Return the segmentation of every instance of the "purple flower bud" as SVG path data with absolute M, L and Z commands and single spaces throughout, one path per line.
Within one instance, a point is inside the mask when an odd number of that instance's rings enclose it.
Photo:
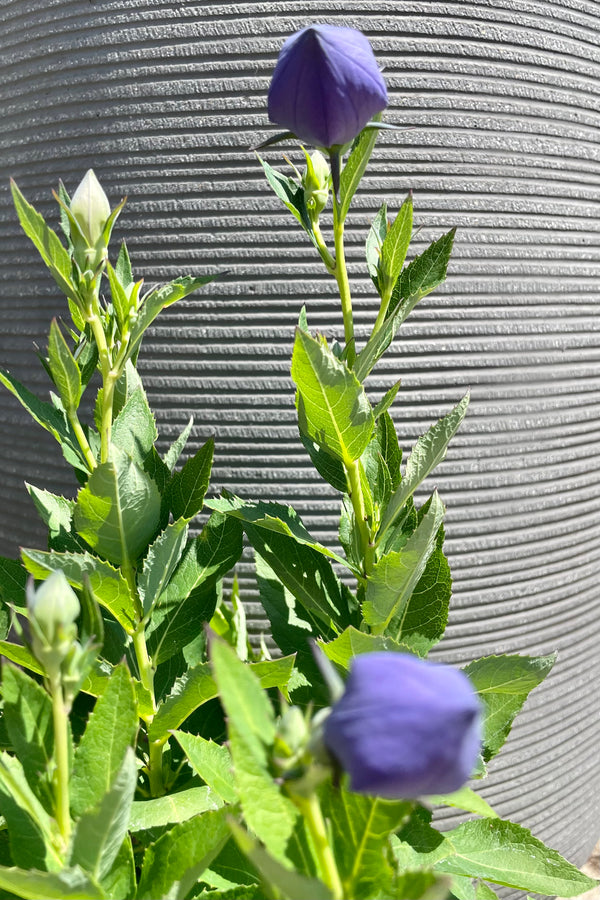
M 351 28 L 327 25 L 311 25 L 293 35 L 284 43 L 275 68 L 268 96 L 268 112 L 270 120 L 290 130 L 302 141 L 324 148 L 347 144 L 355 138 L 374 115 L 386 107 L 388 101 L 386 87 L 369 43 L 363 33 Z
M 343 696 L 334 706 L 324 725 L 324 741 L 330 752 L 349 775 L 351 790 L 392 799 L 408 799 L 430 794 L 450 793 L 461 787 L 468 779 L 474 768 L 480 747 L 480 703 L 468 678 L 459 670 L 404 654 L 389 652 L 375 652 L 354 658 Z

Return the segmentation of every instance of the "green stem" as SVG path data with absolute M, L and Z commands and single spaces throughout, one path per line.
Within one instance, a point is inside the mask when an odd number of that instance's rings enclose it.
M 355 460 L 350 465 L 346 465 L 346 469 L 349 486 L 349 492 L 361 541 L 363 556 L 363 570 L 366 578 L 373 568 L 375 549 L 367 519 L 366 511 L 360 478 L 359 461 Z
M 346 349 L 346 357 L 348 368 L 352 368 L 356 357 L 351 294 L 347 272 L 344 248 L 344 223 L 341 217 L 341 205 L 334 195 L 333 208 L 333 223 L 335 254 L 335 268 L 333 272 L 337 282 L 341 300 Z
M 381 302 L 379 311 L 372 331 L 371 338 L 380 330 L 384 323 L 391 298 L 392 290 L 386 290 L 381 297 Z
M 334 275 L 336 265 L 335 260 L 326 245 L 321 231 L 318 219 L 315 219 L 312 223 L 313 231 L 318 249 L 322 259 L 329 273 Z
M 86 308 L 86 318 L 92 329 L 98 352 L 103 383 L 101 426 L 101 463 L 107 462 L 109 457 L 114 391 L 116 379 L 112 370 L 111 355 L 102 323 L 100 318 L 97 289 L 93 289 Z
M 333 900 L 344 900 L 344 891 L 333 852 L 328 837 L 325 823 L 317 795 L 313 793 L 308 797 L 303 797 L 296 795 L 292 796 L 293 801 L 300 811 L 310 834 L 316 854 L 319 873 L 322 880 L 329 889 Z
M 69 751 L 68 713 L 65 703 L 60 676 L 50 679 L 50 688 L 52 700 L 55 761 L 54 783 L 55 805 L 55 817 L 66 849 L 68 845 L 71 833 L 70 803 L 69 796 Z
M 76 410 L 70 408 L 67 412 L 68 419 L 72 427 L 89 469 L 91 473 L 95 468 L 97 464 L 87 439 L 77 415 Z

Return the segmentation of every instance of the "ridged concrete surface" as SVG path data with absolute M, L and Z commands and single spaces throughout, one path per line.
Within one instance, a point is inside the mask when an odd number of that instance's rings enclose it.
M 56 291 L 20 233 L 6 187 L 9 174 L 44 213 L 52 210 L 50 191 L 61 176 L 70 190 L 92 165 L 114 202 L 126 193 L 131 199 L 116 231 L 127 239 L 136 270 L 151 283 L 183 272 L 228 271 L 219 283 L 168 311 L 146 340 L 140 362 L 166 445 L 194 412 L 194 445 L 218 432 L 214 486 L 293 501 L 316 533 L 332 541 L 337 498 L 312 475 L 296 433 L 288 357 L 299 306 L 306 301 L 310 325 L 332 336 L 342 329 L 333 287 L 320 269 L 311 246 L 268 189 L 249 148 L 267 135 L 266 90 L 277 53 L 286 35 L 313 20 L 352 25 L 366 32 L 385 71 L 391 99 L 387 119 L 410 130 L 383 135 L 347 231 L 359 334 L 373 320 L 375 309 L 361 254 L 368 223 L 382 199 L 397 207 L 410 187 L 414 192 L 419 250 L 454 224 L 460 229 L 447 285 L 418 307 L 371 384 L 374 399 L 399 376 L 404 383 L 392 412 L 406 446 L 471 387 L 471 414 L 434 479 L 448 507 L 448 544 L 455 580 L 454 606 L 444 653 L 455 662 L 494 652 L 561 652 L 555 672 L 529 703 L 503 756 L 493 765 L 488 794 L 502 813 L 522 822 L 579 864 L 586 859 L 600 831 L 600 774 L 597 767 L 600 612 L 597 571 L 600 554 L 599 424 L 600 340 L 600 5 L 590 0 L 523 0 L 384 2 L 173 3 L 147 0 L 0 0 L 2 131 L 0 138 L 1 303 L 0 361 L 36 391 L 48 389 L 31 343 L 44 344 L 50 318 L 62 310 Z M 1 551 L 12 556 L 18 544 L 41 541 L 21 480 L 73 491 L 57 452 L 5 392 L 0 395 Z M 244 585 L 252 602 L 252 585 L 247 567 Z

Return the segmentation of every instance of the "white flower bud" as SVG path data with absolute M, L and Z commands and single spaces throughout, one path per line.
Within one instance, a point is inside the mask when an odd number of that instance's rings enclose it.
M 44 583 L 35 591 L 31 586 L 27 591 L 27 606 L 34 633 L 39 632 L 40 637 L 50 646 L 61 644 L 74 632 L 73 626 L 80 612 L 80 604 L 78 599 L 62 571 L 53 572 Z
M 90 247 L 95 247 L 102 236 L 105 226 L 111 214 L 111 208 L 107 197 L 92 169 L 89 169 L 73 195 L 71 202 L 70 209 Z

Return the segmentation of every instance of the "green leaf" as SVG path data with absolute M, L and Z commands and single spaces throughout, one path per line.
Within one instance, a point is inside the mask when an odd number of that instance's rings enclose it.
M 29 649 L 23 646 L 7 641 L 0 641 L 0 654 L 12 662 L 40 675 L 45 675 L 45 671 L 40 665 Z
M 324 480 L 337 490 L 343 493 L 348 490 L 346 474 L 344 467 L 340 460 L 333 456 L 313 441 L 309 436 L 301 430 L 302 426 L 299 421 L 299 432 L 300 438 L 315 468 Z
M 479 659 L 467 665 L 464 669 L 479 695 L 484 707 L 483 738 L 483 755 L 486 762 L 498 753 L 510 731 L 514 718 L 521 709 L 530 691 L 541 683 L 553 667 L 556 658 L 556 654 L 543 657 L 533 657 L 514 655 L 491 656 Z
M 216 595 L 211 587 L 236 564 L 242 553 L 242 529 L 239 521 L 218 513 L 213 513 L 199 536 L 189 542 L 171 579 L 155 605 L 146 633 L 149 652 L 155 665 L 165 661 L 194 638 L 203 621 L 210 621 L 216 605 Z
M 354 374 L 334 356 L 326 344 L 297 329 L 292 360 L 292 377 L 298 388 L 297 402 L 301 429 L 315 442 L 348 465 L 361 456 L 370 440 L 374 425 L 373 413 L 363 388 Z
M 165 465 L 166 465 L 170 472 L 172 472 L 186 444 L 192 429 L 194 421 L 193 416 L 191 416 L 186 426 L 176 440 L 172 444 L 164 458 Z
M 128 322 L 131 309 L 129 298 L 120 280 L 118 274 L 108 261 L 106 269 L 110 286 L 112 301 L 120 331 L 122 333 Z
M 412 195 L 409 194 L 384 238 L 381 250 L 381 256 L 379 268 L 379 282 L 383 293 L 389 296 L 398 277 L 404 263 L 412 235 L 413 213 Z
M 181 557 L 187 539 L 188 527 L 187 520 L 182 518 L 168 525 L 149 548 L 138 583 L 139 592 L 145 614 L 149 612 L 154 604 L 158 600 L 169 581 Z
M 450 567 L 443 551 L 444 530 L 442 525 L 438 532 L 434 549 L 428 559 L 423 572 L 407 603 L 403 619 L 401 632 L 399 639 L 423 657 L 443 636 L 447 622 L 449 605 L 452 589 L 452 580 Z
M 28 785 L 22 765 L 15 757 L 3 752 L 0 756 L 0 814 L 4 817 L 9 834 L 12 860 L 19 866 L 25 868 L 36 868 L 55 871 L 62 867 L 62 861 L 56 849 L 57 836 L 50 817 Z
M 231 495 L 206 502 L 207 507 L 240 520 L 244 524 L 270 531 L 293 538 L 296 542 L 307 546 L 342 565 L 349 567 L 348 562 L 312 537 L 304 525 L 299 515 L 292 507 L 269 501 L 250 501 Z
M 33 869 L 25 870 L 12 867 L 0 867 L 0 886 L 22 900 L 103 900 L 105 895 L 101 890 L 79 867 L 63 869 L 59 872 L 49 872 Z
M 344 896 L 362 900 L 376 896 L 383 897 L 389 896 L 389 892 L 395 871 L 388 860 L 388 836 L 395 832 L 409 816 L 414 807 L 414 803 L 403 801 L 390 801 L 351 793 L 342 786 L 338 789 L 328 786 L 324 793 L 322 805 L 324 814 L 331 823 L 333 839 L 333 849 L 344 888 Z
M 304 188 L 291 178 L 277 171 L 257 154 L 257 157 L 263 168 L 267 179 L 274 192 L 296 219 L 307 233 L 316 246 L 316 241 L 305 201 Z
M 104 561 L 87 553 L 61 553 L 22 548 L 23 562 L 28 572 L 38 580 L 44 580 L 54 571 L 63 571 L 71 585 L 77 589 L 81 589 L 87 576 L 95 597 L 100 604 L 109 610 L 126 631 L 131 632 L 134 615 L 134 607 L 129 588 L 120 571 Z
M 249 666 L 241 662 L 233 650 L 223 642 L 215 639 L 211 644 L 211 661 L 221 703 L 227 716 L 229 741 L 236 785 L 247 825 L 277 859 L 284 858 L 287 844 L 292 833 L 297 816 L 297 810 L 289 799 L 281 793 L 269 770 L 268 748 L 272 746 L 275 736 L 275 720 L 272 706 L 258 679 Z
M 125 758 L 110 788 L 95 808 L 84 813 L 77 823 L 73 836 L 70 863 L 79 865 L 96 880 L 104 878 L 109 872 L 120 850 L 127 833 L 130 812 L 137 781 L 137 769 L 134 751 L 127 747 Z
M 395 284 L 387 316 L 391 317 L 403 302 L 408 301 L 412 309 L 415 304 L 414 298 L 421 299 L 435 289 L 445 280 L 448 264 L 452 250 L 456 229 L 453 229 L 434 242 L 420 255 L 415 258 L 403 271 Z
M 185 821 L 200 813 L 220 808 L 222 804 L 218 796 L 214 795 L 210 787 L 204 786 L 199 786 L 154 799 L 134 802 L 131 809 L 129 828 L 130 832 L 137 833 L 158 829 L 170 824 L 175 824 Z
M 58 325 L 57 320 L 53 319 L 51 323 L 48 346 L 48 362 L 53 380 L 59 392 L 62 402 L 67 410 L 77 410 L 82 392 L 82 386 L 79 368 Z
M 131 839 L 128 834 L 122 844 L 111 870 L 101 881 L 101 887 L 107 900 L 122 900 L 126 898 L 130 900 L 134 897 L 137 885 L 135 862 Z
M 142 298 L 141 305 L 135 323 L 132 327 L 128 354 L 129 358 L 135 358 L 142 340 L 144 333 L 165 306 L 169 306 L 205 285 L 213 281 L 219 275 L 209 275 L 200 277 L 184 276 L 176 279 L 151 291 Z
M 49 695 L 40 685 L 18 668 L 4 663 L 2 669 L 2 695 L 4 703 L 4 719 L 13 749 L 22 766 L 27 781 L 32 790 L 48 809 L 52 796 L 48 776 L 51 770 L 54 742 L 54 735 L 52 713 L 52 705 Z
M 215 811 L 205 812 L 175 826 L 149 847 L 145 854 L 139 886 L 136 896 L 137 900 L 154 900 L 158 897 L 167 897 L 171 900 L 183 900 L 202 874 L 229 839 L 229 831 L 226 821 L 226 808 Z
M 393 385 L 376 405 L 373 410 L 374 417 L 378 425 L 379 424 L 379 420 L 387 411 L 393 402 L 397 394 L 401 384 L 401 382 L 399 381 Z
M 128 749 L 133 743 L 138 725 L 138 717 L 132 680 L 125 664 L 115 667 L 105 690 L 96 703 L 83 736 L 75 752 L 73 772 L 70 785 L 72 811 L 75 818 L 96 807 L 111 790 L 115 778 L 122 765 Z
M 21 226 L 38 251 L 42 259 L 50 271 L 57 284 L 63 293 L 78 305 L 80 302 L 71 279 L 71 261 L 69 253 L 63 246 L 55 232 L 47 226 L 43 218 L 32 205 L 28 203 L 18 188 L 15 182 L 11 180 L 11 189 L 14 203 Z
M 432 426 L 423 436 L 419 437 L 407 461 L 405 474 L 398 488 L 392 496 L 382 518 L 378 539 L 382 536 L 420 484 L 445 457 L 449 442 L 457 431 L 465 416 L 469 401 L 468 393 L 451 412 Z
M 400 847 L 402 865 L 428 867 L 433 863 L 435 871 L 454 875 L 481 878 L 497 884 L 551 896 L 573 897 L 593 888 L 597 884 L 564 859 L 555 851 L 547 847 L 526 829 L 510 822 L 496 818 L 470 821 L 444 834 L 440 843 L 432 850 L 426 848 L 422 850 L 416 841 L 411 852 L 406 852 L 407 844 Z
M 5 370 L 0 367 L 0 381 L 16 398 L 38 424 L 50 433 L 59 443 L 68 462 L 87 475 L 89 471 L 71 429 L 67 423 L 64 413 L 56 408 L 53 404 L 39 399 Z
M 249 540 L 257 554 L 261 556 L 284 585 L 298 601 L 303 610 L 302 617 L 319 633 L 332 637 L 352 622 L 351 608 L 355 604 L 352 594 L 336 575 L 329 560 L 313 547 L 298 542 L 295 538 L 246 523 L 245 530 Z
M 60 552 L 67 551 L 85 551 L 88 547 L 73 530 L 72 518 L 75 505 L 74 501 L 41 489 L 29 484 L 24 484 L 42 520 L 48 529 L 48 544 L 50 549 Z
M 172 730 L 176 729 L 200 706 L 218 696 L 219 692 L 209 665 L 204 662 L 192 667 L 176 680 L 170 694 L 160 706 L 148 730 L 149 740 L 164 740 Z M 258 678 L 262 688 L 276 687 L 284 691 L 292 674 L 295 657 L 291 656 L 249 664 L 249 668 Z
M 467 786 L 465 786 L 450 794 L 430 796 L 427 799 L 428 803 L 458 808 L 482 817 L 497 818 L 498 814 L 493 809 L 484 798 Z
M 439 529 L 442 523 L 445 509 L 436 492 L 434 492 L 429 508 L 413 534 L 409 537 L 403 550 L 399 552 L 392 551 L 375 564 L 367 584 L 365 599 L 362 610 L 365 621 L 379 632 L 387 629 L 390 625 L 396 640 L 401 640 L 405 618 L 408 612 L 410 598 L 424 572 L 428 560 L 434 549 Z
M 319 646 L 330 660 L 347 670 L 353 658 L 359 654 L 385 651 L 390 652 L 400 652 L 404 653 L 411 652 L 410 648 L 397 642 L 387 635 L 377 635 L 364 633 L 351 626 L 331 642 L 318 641 Z
M 174 474 L 168 488 L 168 500 L 174 519 L 182 518 L 190 520 L 201 510 L 210 479 L 214 449 L 214 439 L 211 437 L 184 466 L 182 470 Z
M 124 403 L 113 423 L 111 435 L 111 443 L 129 456 L 139 469 L 145 470 L 146 462 L 158 435 L 155 420 L 148 403 L 146 395 L 140 382 L 138 387 L 130 391 L 124 399 Z
M 332 895 L 326 886 L 320 881 L 314 878 L 309 878 L 284 865 L 266 850 L 244 829 L 231 820 L 229 826 L 240 849 L 250 860 L 263 876 L 267 883 L 272 885 L 279 889 L 288 900 L 331 900 Z
M 108 462 L 100 464 L 92 473 L 86 486 L 79 491 L 74 514 L 74 522 L 76 530 L 92 548 L 113 563 L 119 565 L 124 562 L 134 563 L 155 533 L 159 522 L 161 501 L 160 495 L 154 481 L 138 468 L 127 455 L 113 447 L 112 457 Z
M 22 608 L 25 604 L 25 594 L 27 579 L 27 572 L 20 561 L 6 558 L 0 556 L 0 598 L 4 604 L 11 604 Z
M 115 268 L 115 272 L 120 282 L 126 290 L 133 284 L 133 277 L 130 259 L 125 241 L 122 241 L 116 263 Z
M 340 215 L 340 221 L 344 222 L 354 195 L 363 175 L 375 145 L 378 134 L 378 128 L 365 128 L 358 137 L 353 146 L 341 173 L 340 180 L 340 200 L 341 204 Z M 374 116 L 374 121 L 379 121 L 380 115 Z
M 371 225 L 366 241 L 366 260 L 368 272 L 379 293 L 381 293 L 380 282 L 380 273 L 381 251 L 383 243 L 388 231 L 387 204 L 383 203 L 375 217 Z
M 184 732 L 176 731 L 174 736 L 184 751 L 191 766 L 211 790 L 215 793 L 226 803 L 237 803 L 237 793 L 232 782 L 232 762 L 230 753 L 226 746 L 215 743 L 211 740 Z

